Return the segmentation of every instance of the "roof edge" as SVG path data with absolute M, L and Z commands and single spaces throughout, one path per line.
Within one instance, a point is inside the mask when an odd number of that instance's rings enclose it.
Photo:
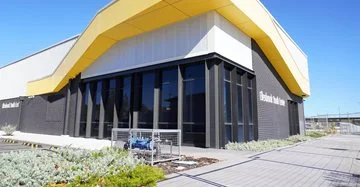
M 22 61 L 26 59 L 41 53 L 46 51 L 63 44 L 75 39 L 76 39 L 81 35 L 79 34 L 76 35 L 71 37 L 56 43 L 50 46 L 37 51 L 38 52 L 35 52 L 20 59 L 16 60 L 12 62 L 10 62 L 10 63 L 0 67 L 0 69 L 2 69 L 17 63 Z

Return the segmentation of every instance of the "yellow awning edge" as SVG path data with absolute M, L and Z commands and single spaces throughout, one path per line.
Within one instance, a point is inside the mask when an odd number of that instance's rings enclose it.
M 310 95 L 310 86 L 308 72 L 307 57 L 290 37 L 286 33 L 261 3 L 259 0 L 117 0 L 110 4 L 99 12 L 97 14 L 54 72 L 49 76 L 42 79 L 33 81 L 28 83 L 27 92 L 28 95 L 37 95 L 59 91 L 73 78 L 83 71 L 117 42 L 133 36 L 175 23 L 209 11 L 216 11 L 236 26 L 243 32 L 255 40 L 263 51 L 291 92 L 301 97 L 305 97 Z

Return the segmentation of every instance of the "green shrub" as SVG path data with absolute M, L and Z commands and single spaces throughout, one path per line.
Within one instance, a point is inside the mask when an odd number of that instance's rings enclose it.
M 294 144 L 295 143 L 287 140 L 265 140 L 263 141 L 253 141 L 245 143 L 243 143 L 231 142 L 225 145 L 225 148 L 230 150 L 245 151 L 254 151 L 256 152 L 267 151 L 280 147 L 282 147 Z
M 286 139 L 290 141 L 291 141 L 295 143 L 307 141 L 313 139 L 312 137 L 300 135 L 292 135 L 294 136 L 290 136 L 290 137 Z
M 322 137 L 328 135 L 324 132 L 318 131 L 308 131 L 305 133 L 307 134 L 305 135 L 313 138 L 317 138 Z
M 16 126 L 9 124 L 6 125 L 2 127 L 1 128 L 1 129 L 4 133 L 5 136 L 12 136 L 13 134 L 16 130 Z
M 244 151 L 252 151 L 257 152 L 268 151 L 277 148 L 292 145 L 296 143 L 301 142 L 307 141 L 313 139 L 312 137 L 305 136 L 299 135 L 290 136 L 290 137 L 286 139 L 272 140 L 274 139 L 259 141 L 253 141 L 245 143 L 229 142 L 229 143 L 225 145 L 225 149 L 231 150 Z
M 130 187 L 145 186 L 150 186 L 148 187 L 156 186 L 156 182 L 160 180 L 164 179 L 164 174 L 163 170 L 146 165 L 140 164 L 135 169 L 128 172 L 122 171 L 118 173 L 113 175 L 101 176 L 97 175 L 93 175 L 86 180 L 86 181 L 78 179 L 72 182 L 67 186 L 72 187 L 78 187 L 95 186 L 99 187 L 112 186 L 114 187 L 119 186 L 119 187 L 124 186 Z

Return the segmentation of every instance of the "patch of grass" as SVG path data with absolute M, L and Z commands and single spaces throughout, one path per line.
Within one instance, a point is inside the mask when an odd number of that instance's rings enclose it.
M 294 136 L 290 136 L 290 137 L 286 139 L 295 143 L 309 141 L 307 140 L 312 140 L 313 138 L 314 137 L 299 135 L 292 135 Z
M 306 131 L 306 136 L 314 138 L 317 138 L 322 137 L 328 135 L 324 132 L 318 131 Z

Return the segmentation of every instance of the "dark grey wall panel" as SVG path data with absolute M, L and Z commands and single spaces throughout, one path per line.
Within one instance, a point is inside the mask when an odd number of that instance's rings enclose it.
M 300 103 L 298 104 L 299 120 L 299 125 L 300 133 L 301 135 L 305 135 L 305 120 L 304 107 L 304 103 Z
M 0 103 L 0 127 L 5 126 L 3 125 L 9 124 L 13 125 L 18 126 L 19 120 L 20 104 L 20 100 L 19 98 L 15 98 L 13 99 L 1 100 Z M 9 104 L 12 105 L 10 108 L 9 105 Z M 17 106 L 15 107 L 14 107 L 15 105 Z M 15 104 L 19 104 L 17 105 Z
M 21 122 L 20 130 L 24 132 L 55 135 L 59 135 L 63 134 L 64 126 L 65 110 L 65 106 L 66 100 L 65 93 L 66 92 L 62 91 L 58 93 L 38 96 L 31 98 L 25 98 L 22 103 Z
M 69 84 L 70 86 L 70 98 L 67 99 L 71 100 L 69 102 L 70 107 L 69 105 L 68 110 L 69 108 L 68 116 L 69 114 L 68 121 L 68 125 L 67 132 L 64 133 L 71 136 L 75 136 L 75 128 L 76 120 L 77 102 L 78 99 L 77 98 L 78 91 L 81 80 L 80 76 L 79 74 L 76 78 L 71 80 Z
M 285 138 L 289 136 L 289 122 L 288 105 L 287 101 L 290 100 L 298 102 L 300 106 L 302 106 L 302 98 L 296 96 L 291 93 L 282 80 L 274 68 L 264 54 L 260 48 L 254 40 L 252 40 L 252 47 L 253 67 L 255 72 L 257 85 L 256 84 L 257 94 L 258 124 L 258 130 L 259 140 L 266 139 Z M 269 96 L 270 94 L 283 100 L 285 100 L 285 106 L 281 106 L 276 104 L 260 101 L 260 91 L 266 92 Z M 299 107 L 299 111 L 303 111 L 303 107 L 301 107 Z M 298 117 L 303 121 L 303 115 Z

